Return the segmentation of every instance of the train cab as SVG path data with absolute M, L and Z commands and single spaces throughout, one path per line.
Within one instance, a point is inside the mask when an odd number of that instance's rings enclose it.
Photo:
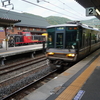
M 70 62 L 76 60 L 78 49 L 77 51 L 78 47 L 79 33 L 78 35 L 79 31 L 79 30 L 77 26 L 76 25 L 74 26 L 62 26 L 52 27 L 54 28 L 50 27 L 47 29 L 48 35 L 47 50 L 47 57 L 51 60 L 49 61 L 53 61 L 56 65 L 56 63 L 60 64 L 58 63 L 63 63 L 67 61 L 68 62 Z
M 30 32 L 18 32 L 19 35 L 23 36 L 23 40 L 25 43 L 29 43 L 32 42 L 32 36 Z

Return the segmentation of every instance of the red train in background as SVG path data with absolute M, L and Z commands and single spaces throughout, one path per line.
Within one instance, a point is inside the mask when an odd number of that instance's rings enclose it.
M 9 47 L 12 47 L 20 45 L 25 45 L 37 43 L 41 43 L 45 41 L 46 41 L 46 37 L 43 35 L 33 35 L 29 32 L 18 32 L 18 34 L 12 34 L 8 36 L 8 43 Z

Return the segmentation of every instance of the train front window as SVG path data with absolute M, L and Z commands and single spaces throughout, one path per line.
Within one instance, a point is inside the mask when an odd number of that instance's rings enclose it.
M 65 48 L 68 49 L 75 49 L 77 46 L 76 47 L 77 43 L 76 42 L 78 37 L 77 34 L 77 28 L 71 27 L 70 28 L 66 28 L 66 35 L 65 38 L 66 38 L 65 42 L 66 40 L 65 44 Z
M 57 33 L 56 40 L 56 48 L 63 48 L 63 33 Z
M 54 48 L 54 44 L 55 32 L 55 28 L 50 28 L 48 29 L 47 30 L 48 34 L 47 45 L 48 48 Z
M 26 33 L 25 36 L 31 36 L 30 33 Z

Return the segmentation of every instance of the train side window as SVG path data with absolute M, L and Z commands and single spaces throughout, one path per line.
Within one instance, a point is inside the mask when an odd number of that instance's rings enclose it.
M 34 40 L 38 40 L 38 36 L 36 35 L 34 35 Z
M 88 46 L 89 44 L 89 38 L 90 38 L 89 34 L 90 36 L 89 32 L 85 34 L 85 46 Z
M 86 46 L 90 45 L 90 38 L 91 40 L 90 36 L 90 32 L 92 32 L 88 29 L 83 29 L 82 34 L 82 48 L 86 47 Z
M 96 42 L 99 42 L 100 36 L 99 38 L 99 33 L 96 33 Z
M 79 43 L 79 48 L 80 48 L 84 47 L 82 45 L 82 29 L 81 27 L 78 31 L 78 35 L 80 44 Z
M 86 46 L 85 45 L 85 34 L 83 32 L 82 39 L 82 47 Z
M 95 31 L 92 31 L 91 36 L 91 44 L 94 44 L 96 41 L 96 36 Z

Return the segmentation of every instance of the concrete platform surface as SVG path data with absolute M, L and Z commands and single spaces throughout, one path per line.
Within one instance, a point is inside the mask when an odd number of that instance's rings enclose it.
M 6 50 L 7 49 L 0 49 L 0 58 L 5 57 L 6 57 L 10 56 L 24 53 L 33 52 L 38 50 L 42 50 L 43 48 L 43 44 L 35 44 L 33 45 L 21 46 L 15 47 L 11 47 Z

